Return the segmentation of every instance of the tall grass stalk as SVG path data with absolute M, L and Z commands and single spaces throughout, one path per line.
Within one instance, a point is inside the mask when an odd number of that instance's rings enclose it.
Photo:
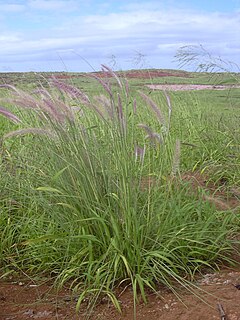
M 110 82 L 94 76 L 103 89 L 101 95 L 95 101 L 78 89 L 54 79 L 51 83 L 53 87 L 49 92 L 35 92 L 32 96 L 12 88 L 15 94 L 11 108 L 16 109 L 16 102 L 19 100 L 18 117 L 23 116 L 22 122 L 16 126 L 15 130 L 4 135 L 3 144 L 7 148 L 16 143 L 6 164 L 3 160 L 1 166 L 6 169 L 1 175 L 1 185 L 4 190 L 0 203 L 2 211 L 0 228 L 4 239 L 0 246 L 0 254 L 4 265 L 14 265 L 30 273 L 50 272 L 55 275 L 58 286 L 70 281 L 72 289 L 80 294 L 76 310 L 80 310 L 83 299 L 90 297 L 89 309 L 95 303 L 97 298 L 105 294 L 120 311 L 120 305 L 114 291 L 117 285 L 132 284 L 135 305 L 140 296 L 147 302 L 146 287 L 156 292 L 161 282 L 175 292 L 176 282 L 192 290 L 186 277 L 191 278 L 203 267 L 214 267 L 219 260 L 228 260 L 228 254 L 231 249 L 231 241 L 226 237 L 234 231 L 233 223 L 235 218 L 230 212 L 218 214 L 215 209 L 189 192 L 189 187 L 179 182 L 174 185 L 168 183 L 171 173 L 175 176 L 180 169 L 180 141 L 176 139 L 174 127 L 170 126 L 172 108 L 169 95 L 165 95 L 167 105 L 166 110 L 160 110 L 158 103 L 146 93 L 141 93 L 141 103 L 126 93 L 125 81 L 107 67 L 102 67 L 118 82 L 117 90 Z M 19 119 L 12 113 L 4 111 L 4 115 L 11 120 Z M 70 105 L 78 105 L 81 109 L 81 113 L 75 113 Z M 22 125 L 31 122 L 31 128 L 26 128 Z M 167 124 L 165 113 L 169 115 Z M 12 171 L 8 166 L 10 159 Z

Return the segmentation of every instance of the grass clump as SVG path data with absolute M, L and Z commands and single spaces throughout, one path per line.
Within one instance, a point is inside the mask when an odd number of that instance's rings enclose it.
M 114 293 L 115 286 L 131 283 L 135 303 L 140 295 L 146 301 L 146 287 L 156 292 L 161 282 L 175 292 L 176 282 L 193 291 L 190 281 L 203 266 L 216 267 L 219 260 L 228 260 L 232 246 L 229 235 L 234 235 L 236 218 L 231 212 L 219 212 L 212 206 L 189 191 L 190 186 L 181 182 L 180 173 L 181 142 L 178 136 L 184 130 L 178 131 L 174 125 L 174 113 L 169 95 L 164 92 L 158 104 L 144 92 L 138 93 L 137 99 L 131 95 L 126 79 L 118 77 L 109 67 L 102 66 L 109 78 L 104 79 L 94 76 L 99 85 L 97 95 L 90 97 L 78 88 L 54 78 L 50 80 L 51 90 L 39 89 L 30 94 L 14 87 L 5 85 L 14 97 L 6 100 L 10 109 L 1 109 L 4 116 L 17 123 L 12 131 L 4 133 L 1 142 L 1 168 L 1 186 L 5 191 L 1 196 L 1 237 L 0 254 L 2 258 L 2 267 L 11 265 L 30 273 L 52 273 L 60 286 L 69 281 L 74 290 L 79 292 L 78 310 L 86 296 L 90 296 L 93 304 L 99 296 L 105 293 L 120 311 L 120 305 Z M 186 122 L 186 130 L 192 130 L 193 124 Z M 199 137 L 197 129 L 193 137 Z

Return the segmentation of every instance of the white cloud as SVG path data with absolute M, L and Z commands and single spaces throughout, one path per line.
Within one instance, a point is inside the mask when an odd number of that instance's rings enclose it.
M 14 34 L 0 34 L 0 45 L 2 42 L 2 46 L 3 44 L 6 45 L 8 43 L 16 43 L 20 41 L 21 41 L 21 39 L 18 35 Z
M 20 38 L 9 37 L 5 36 L 0 36 L 0 42 L 2 38 L 5 43 L 4 47 L 0 49 L 0 54 L 6 54 L 15 55 L 27 53 L 26 54 L 37 52 L 52 50 L 58 50 L 67 49 L 72 46 L 76 46 L 80 45 L 84 43 L 85 39 L 80 37 L 66 38 L 44 38 L 37 40 L 24 40 Z
M 130 5 L 121 12 L 102 15 L 81 15 L 73 17 L 68 13 L 58 24 L 39 31 L 37 37 L 35 32 L 30 30 L 24 34 L 20 34 L 0 33 L 0 44 L 0 55 L 7 61 L 14 60 L 21 53 L 20 59 L 24 59 L 24 53 L 42 60 L 50 57 L 56 57 L 56 53 L 60 52 L 66 59 L 73 59 L 74 51 L 79 52 L 86 59 L 95 57 L 101 59 L 112 54 L 122 57 L 132 55 L 135 50 L 147 55 L 148 60 L 159 58 L 160 63 L 163 57 L 171 61 L 178 48 L 183 45 L 192 44 L 202 44 L 217 54 L 236 57 L 240 49 L 240 13 L 225 14 L 219 13 L 200 13 L 195 11 L 176 9 L 169 10 L 165 8 L 161 8 L 154 2 L 142 6 Z M 34 0 L 28 0 L 28 6 L 34 13 L 45 10 L 54 10 L 61 12 L 81 3 L 76 1 Z

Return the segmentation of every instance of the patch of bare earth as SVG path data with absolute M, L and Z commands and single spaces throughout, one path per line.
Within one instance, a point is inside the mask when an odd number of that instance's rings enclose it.
M 172 77 L 170 76 L 179 77 L 183 77 L 187 78 L 190 77 L 190 74 L 186 72 L 182 71 L 172 71 L 152 70 L 129 70 L 131 71 L 126 71 L 122 74 L 128 79 L 151 79 L 161 77 Z M 95 72 L 91 74 L 93 74 L 101 78 L 112 77 L 112 75 L 107 72 Z
M 179 289 L 182 301 L 179 301 L 176 296 L 166 289 L 159 290 L 159 295 L 149 294 L 147 305 L 140 301 L 137 306 L 137 320 L 188 320 L 192 319 L 197 320 L 208 320 L 212 319 L 221 320 L 236 320 L 240 319 L 240 310 L 239 306 L 240 296 L 240 291 L 236 287 L 240 282 L 240 269 L 226 269 L 219 272 L 209 272 L 199 278 L 196 283 L 201 290 L 202 288 L 201 296 L 202 300 L 186 291 Z M 59 319 L 74 320 L 87 318 L 86 309 L 87 305 L 83 305 L 81 313 L 76 314 L 75 310 L 76 300 L 72 299 L 70 290 L 65 289 L 60 292 L 54 291 L 50 285 L 39 285 L 35 283 L 27 282 L 0 282 L 0 320 L 14 320 L 37 319 L 48 320 Z M 91 320 L 132 320 L 134 315 L 131 289 L 129 287 L 118 297 L 120 301 L 122 310 L 121 314 L 114 308 L 108 300 L 102 300 L 96 307 L 94 312 L 90 317 Z

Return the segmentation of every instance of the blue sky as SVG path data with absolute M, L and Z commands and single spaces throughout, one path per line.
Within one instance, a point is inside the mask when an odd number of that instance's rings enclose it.
M 103 62 L 116 69 L 147 68 L 175 68 L 179 65 L 174 61 L 174 56 L 179 48 L 186 45 L 203 45 L 207 51 L 224 59 L 240 64 L 240 0 L 176 0 L 162 1 L 124 0 L 120 1 L 96 0 L 0 0 L 0 72 L 11 71 L 88 71 L 92 68 L 98 70 Z

